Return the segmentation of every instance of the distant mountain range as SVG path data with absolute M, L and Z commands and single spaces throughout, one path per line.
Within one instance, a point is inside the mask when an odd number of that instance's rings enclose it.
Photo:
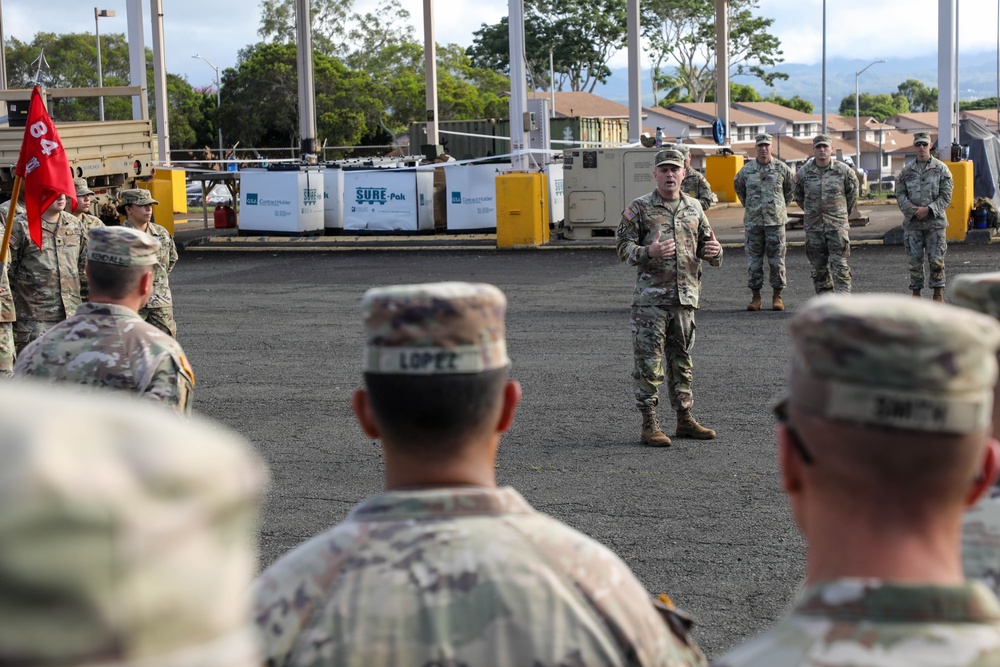
M 933 54 L 925 57 L 901 59 L 889 59 L 868 69 L 859 79 L 860 92 L 879 93 L 895 93 L 899 84 L 908 79 L 918 79 L 930 88 L 937 87 L 937 57 Z M 773 89 L 766 86 L 758 79 L 744 76 L 734 78 L 733 82 L 751 85 L 765 98 L 773 92 L 783 97 L 798 96 L 813 103 L 815 113 L 821 113 L 822 87 L 822 69 L 820 64 L 812 65 L 785 63 L 773 69 L 789 74 L 789 80 L 777 81 Z M 997 94 L 997 65 L 995 52 L 974 54 L 963 54 L 959 63 L 961 96 L 965 100 L 993 97 Z M 827 63 L 827 113 L 837 113 L 842 99 L 849 95 L 853 96 L 855 88 L 855 72 L 867 66 L 872 60 L 830 59 Z M 624 104 L 628 103 L 627 68 L 614 69 L 607 84 L 596 86 L 594 93 Z M 643 106 L 651 105 L 653 101 L 648 69 L 642 69 Z

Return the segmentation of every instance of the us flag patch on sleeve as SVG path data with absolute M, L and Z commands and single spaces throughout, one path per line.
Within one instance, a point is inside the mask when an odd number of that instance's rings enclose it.
M 631 207 L 627 207 L 623 212 L 622 217 L 629 221 L 631 221 L 635 217 L 636 213 Z

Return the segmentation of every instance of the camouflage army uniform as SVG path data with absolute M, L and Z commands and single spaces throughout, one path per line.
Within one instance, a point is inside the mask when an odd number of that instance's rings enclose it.
M 9 285 L 8 270 L 10 253 L 9 250 L 7 262 L 0 267 L 0 378 L 8 378 L 13 377 L 13 373 L 15 354 L 15 347 L 13 333 L 13 323 L 16 319 L 13 296 Z M 5 229 L 5 218 L 0 218 L 0 237 L 1 239 Z
M 755 159 L 748 161 L 734 179 L 735 190 L 744 208 L 745 249 L 748 261 L 748 287 L 752 290 L 760 290 L 763 286 L 763 259 L 766 254 L 769 266 L 769 284 L 776 289 L 783 289 L 786 285 L 785 256 L 786 252 L 785 227 L 787 220 L 787 205 L 793 200 L 793 176 L 791 170 L 784 162 L 772 157 L 766 165 Z
M 804 221 L 806 252 L 812 268 L 812 280 L 817 294 L 833 291 L 840 293 L 851 293 L 851 272 L 847 261 L 850 255 L 849 212 L 856 203 L 859 188 L 857 179 L 852 169 L 842 162 L 833 159 L 827 167 L 819 167 L 814 160 L 809 160 L 797 173 L 794 189 L 795 202 L 804 210 Z
M 704 175 L 692 168 L 687 168 L 687 174 L 681 184 L 681 191 L 686 194 L 698 200 L 704 211 L 708 211 L 713 203 L 712 191 L 710 185 Z
M 508 488 L 439 488 L 385 492 L 356 506 L 344 522 L 298 547 L 263 572 L 254 589 L 255 613 L 267 664 L 277 667 L 435 665 L 489 665 L 493 667 L 539 665 L 700 665 L 704 658 L 682 632 L 673 634 L 655 610 L 646 592 L 619 558 L 600 544 L 532 508 L 515 490 Z
M 266 468 L 245 439 L 217 424 L 178 419 L 169 412 L 111 392 L 90 392 L 18 381 L 0 387 L 0 462 L 0 568 L 4 591 L 0 608 L 0 664 L 12 666 L 195 667 L 260 667 L 260 656 L 253 631 L 247 592 L 258 566 L 257 542 L 259 509 L 267 477 Z
M 81 213 L 78 217 L 85 229 L 85 232 L 97 226 L 104 226 L 103 222 L 99 217 L 86 213 Z
M 74 316 L 57 324 L 19 354 L 14 374 L 53 381 L 123 390 L 169 406 L 181 414 L 190 415 L 194 381 L 190 365 L 177 341 L 139 318 L 135 312 L 124 306 L 104 303 L 84 303 L 79 306 Z
M 907 585 L 867 579 L 841 579 L 806 588 L 800 595 L 790 615 L 772 629 L 713 663 L 719 667 L 787 667 L 800 666 L 847 667 L 912 667 L 916 665 L 934 665 L 959 667 L 1000 664 L 1000 604 L 990 591 L 976 581 L 954 586 Z
M 87 248 L 86 236 L 81 223 L 71 214 L 63 211 L 53 224 L 42 220 L 42 246 L 41 251 L 30 238 L 26 216 L 20 215 L 15 218 L 10 241 L 10 264 L 8 268 L 9 280 L 14 299 L 16 319 L 13 329 L 16 348 L 20 352 L 25 346 L 72 313 L 82 301 L 81 288 L 86 285 L 85 271 Z
M 963 522 L 962 549 L 963 571 L 967 578 L 979 579 L 989 586 L 995 593 L 1000 594 L 1000 486 L 994 486 L 989 495 L 983 498 L 964 515 Z M 952 282 L 952 303 L 1000 319 L 1000 272 L 977 274 L 959 274 Z M 994 437 L 1000 434 L 1000 421 L 995 418 L 1000 412 L 997 403 L 1000 399 L 1000 384 L 994 390 L 994 416 L 993 427 Z
M 1000 488 L 994 487 L 989 495 L 983 498 L 964 515 L 962 533 L 962 553 L 963 571 L 967 578 L 980 580 L 992 589 L 994 593 L 1000 594 Z
M 695 340 L 695 311 L 699 303 L 704 243 L 711 238 L 712 229 L 698 201 L 682 193 L 675 214 L 657 190 L 649 194 L 634 200 L 623 213 L 616 235 L 618 257 L 628 265 L 637 267 L 637 281 L 632 300 L 631 322 L 634 350 L 633 388 L 637 407 L 641 410 L 657 407 L 659 388 L 666 378 L 670 403 L 675 410 L 690 409 L 693 404 L 692 384 L 693 362 L 690 353 Z M 672 238 L 676 244 L 676 256 L 662 259 L 650 258 L 647 249 L 658 233 L 662 242 Z M 712 266 L 721 266 L 721 254 L 708 260 Z
M 897 178 L 896 193 L 897 203 L 903 214 L 904 244 L 907 254 L 910 272 L 910 290 L 921 290 L 924 286 L 924 254 L 928 257 L 929 277 L 929 287 L 940 288 L 945 286 L 945 256 L 947 251 L 946 232 L 947 223 L 945 212 L 951 201 L 954 184 L 951 173 L 945 164 L 931 156 L 927 162 L 915 161 L 904 167 Z M 926 205 L 932 210 L 927 220 L 918 220 L 915 216 L 915 208 Z
M 178 255 L 173 238 L 165 228 L 150 221 L 146 231 L 160 242 L 160 251 L 159 263 L 154 269 L 154 278 L 153 293 L 147 305 L 139 311 L 139 315 L 146 321 L 161 330 L 176 338 L 176 325 L 173 314 L 172 295 L 169 284 L 169 275 L 178 259 Z M 135 228 L 127 219 L 121 224 L 125 227 Z

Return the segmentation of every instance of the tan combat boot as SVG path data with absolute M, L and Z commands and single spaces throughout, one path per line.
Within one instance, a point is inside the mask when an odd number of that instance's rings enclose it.
M 772 310 L 779 311 L 784 311 L 784 305 L 782 297 L 782 288 L 776 288 L 773 290 L 772 305 Z
M 912 296 L 915 298 L 921 298 L 921 290 L 919 289 L 913 289 L 912 292 Z
M 933 290 L 933 295 L 932 299 L 937 302 L 944 303 L 943 288 L 939 287 L 935 287 Z
M 682 409 L 677 412 L 677 425 L 676 436 L 707 440 L 716 438 L 716 432 L 699 424 L 688 409 Z
M 655 447 L 669 447 L 672 443 L 668 436 L 665 435 L 660 428 L 655 412 L 642 412 L 642 422 L 641 441 L 645 444 Z
M 759 311 L 761 307 L 761 289 L 753 289 L 752 292 L 752 299 L 750 303 L 746 306 L 747 311 Z

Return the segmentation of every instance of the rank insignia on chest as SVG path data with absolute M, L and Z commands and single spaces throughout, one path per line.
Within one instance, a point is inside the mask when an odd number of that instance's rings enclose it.
M 631 221 L 635 217 L 636 213 L 631 207 L 627 207 L 623 212 L 623 216 L 626 220 Z

